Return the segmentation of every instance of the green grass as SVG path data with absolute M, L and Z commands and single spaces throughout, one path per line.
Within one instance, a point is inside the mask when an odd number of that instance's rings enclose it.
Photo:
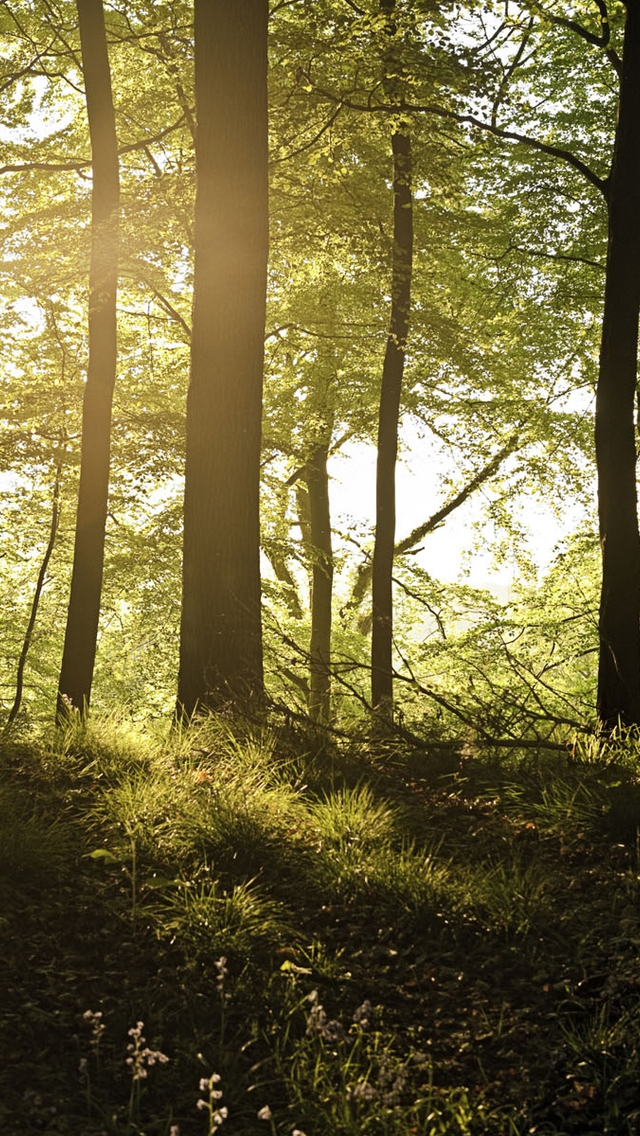
M 36 740 L 6 744 L 0 776 L 0 956 L 3 960 L 0 1022 L 5 1052 L 0 1074 L 0 1126 L 5 1133 L 134 1134 L 196 1136 L 221 1129 L 223 1136 L 292 1136 L 455 1136 L 537 1134 L 541 1136 L 631 1136 L 640 1126 L 640 903 L 637 829 L 640 822 L 640 746 L 636 738 L 587 741 L 570 760 L 513 754 L 504 762 L 466 757 L 444 769 L 427 754 L 355 744 L 320 752 L 317 740 L 272 724 L 257 730 L 212 717 L 187 732 L 141 731 L 117 716 Z

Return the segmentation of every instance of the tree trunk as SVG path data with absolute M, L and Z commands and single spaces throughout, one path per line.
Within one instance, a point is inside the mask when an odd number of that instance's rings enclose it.
M 627 6 L 619 111 L 609 191 L 609 230 L 607 268 L 599 377 L 597 390 L 595 431 L 600 535 L 602 550 L 602 585 L 599 628 L 600 652 L 597 705 L 599 718 L 605 729 L 640 723 L 640 542 L 638 530 L 634 425 L 634 406 L 637 376 L 638 318 L 640 303 L 640 3 L 630 0 Z
M 64 720 L 71 705 L 85 715 L 89 704 L 95 659 L 101 596 L 110 460 L 111 410 L 116 371 L 116 309 L 119 221 L 119 167 L 115 121 L 102 0 L 77 0 L 93 169 L 91 258 L 89 284 L 89 359 L 83 406 L 81 464 L 71 588 L 59 686 L 57 717 Z
M 267 65 L 267 0 L 195 0 L 196 164 L 195 269 L 190 385 L 188 390 L 184 520 L 183 588 L 177 714 L 189 718 L 198 707 L 214 708 L 230 700 L 243 706 L 261 700 L 263 693 L 259 542 L 259 496 L 262 390 L 268 242 Z
M 313 721 L 326 724 L 330 718 L 331 677 L 330 671 L 332 610 L 333 559 L 328 472 L 327 468 L 329 441 L 312 449 L 306 468 L 306 477 L 310 514 L 310 537 L 312 561 L 310 667 L 309 713 Z
M 372 570 L 372 605 L 373 613 L 371 658 L 372 676 L 372 707 L 386 717 L 391 717 L 393 712 L 392 647 L 393 627 L 392 576 L 395 536 L 395 471 L 397 452 L 400 399 L 410 312 L 413 240 L 411 140 L 408 132 L 398 131 L 392 135 L 393 169 L 394 217 L 391 315 L 383 368 L 378 431 L 376 481 L 376 528 Z
M 13 703 L 9 712 L 5 728 L 7 732 L 18 715 L 22 702 L 25 670 L 49 563 L 52 555 L 58 530 L 60 511 L 60 500 L 62 465 L 62 459 L 58 458 L 56 465 L 52 499 L 52 508 L 48 539 L 43 558 L 37 578 L 28 621 L 18 662 L 16 677 L 16 689 Z

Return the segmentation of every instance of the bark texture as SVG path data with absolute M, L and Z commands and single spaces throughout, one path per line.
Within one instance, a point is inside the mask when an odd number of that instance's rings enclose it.
M 65 718 L 70 706 L 84 714 L 88 710 L 95 660 L 101 595 L 109 478 L 112 399 L 116 373 L 116 312 L 119 218 L 119 167 L 115 120 L 102 0 L 77 0 L 88 120 L 91 141 L 93 178 L 92 201 L 92 235 L 89 286 L 89 359 L 83 406 L 81 464 L 71 588 L 60 678 L 57 710 L 58 718 Z
M 262 699 L 263 683 L 260 596 L 259 521 L 260 446 L 268 236 L 267 73 L 267 0 L 195 0 L 196 166 L 195 269 L 191 370 L 187 404 L 187 435 L 184 524 L 183 588 L 177 713 L 188 718 L 198 708 L 213 708 L 229 701 L 242 705 Z
M 600 647 L 597 706 L 599 718 L 606 729 L 640 723 L 640 541 L 638 533 L 634 409 L 637 378 L 638 322 L 640 303 L 640 5 L 637 0 L 629 0 L 627 11 L 621 79 L 619 113 L 608 196 L 609 226 L 606 283 L 595 427 L 600 538 L 602 549 L 602 584 L 599 627 Z
M 392 135 L 394 215 L 391 317 L 383 367 L 377 445 L 376 490 L 376 528 L 372 570 L 372 706 L 386 715 L 392 716 L 393 699 L 392 656 L 393 619 L 392 577 L 395 537 L 396 508 L 395 503 L 395 475 L 398 440 L 399 411 L 410 313 L 413 241 L 412 176 L 411 141 L 408 132 L 398 131 Z

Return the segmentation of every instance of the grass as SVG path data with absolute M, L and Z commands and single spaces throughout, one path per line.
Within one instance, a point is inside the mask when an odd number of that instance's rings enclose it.
M 177 733 L 141 732 L 115 717 L 34 741 L 6 743 L 0 776 L 0 956 L 3 960 L 0 1023 L 5 1052 L 0 1072 L 0 1129 L 9 1136 L 37 1133 L 222 1136 L 357 1136 L 518 1136 L 630 1136 L 640 1130 L 640 904 L 637 835 L 640 818 L 640 744 L 637 738 L 587 741 L 571 758 L 463 756 L 441 768 L 427 754 L 346 744 L 327 753 L 277 724 L 256 731 L 214 718 Z

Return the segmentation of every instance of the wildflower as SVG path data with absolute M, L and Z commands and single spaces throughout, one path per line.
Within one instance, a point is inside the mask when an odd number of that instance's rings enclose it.
M 208 1094 L 208 1100 L 199 1097 L 196 1103 L 196 1108 L 200 1110 L 207 1110 L 209 1114 L 209 1136 L 213 1133 L 213 1128 L 222 1125 L 228 1114 L 228 1110 L 225 1105 L 216 1109 L 213 1104 L 223 1096 L 223 1091 L 214 1087 L 221 1082 L 220 1074 L 214 1072 L 207 1078 L 201 1078 L 199 1084 L 200 1091 Z
M 292 1135 L 293 1136 L 306 1136 L 306 1134 L 297 1128 L 293 1130 Z
M 325 1040 L 332 1042 L 340 1040 L 344 1037 L 344 1028 L 338 1020 L 329 1020 L 325 1010 L 317 1000 L 317 991 L 313 991 L 307 1000 L 311 1002 L 311 1010 L 307 1018 L 306 1036 L 310 1037 L 319 1034 Z
M 361 1006 L 356 1009 L 353 1016 L 353 1022 L 365 1029 L 369 1027 L 372 1013 L 372 1006 L 369 999 L 365 999 Z
M 363 1081 L 355 1085 L 353 1089 L 347 1091 L 347 1098 L 351 1100 L 369 1102 L 375 1099 L 378 1095 L 378 1091 L 369 1082 Z
M 378 1083 L 384 1104 L 390 1106 L 399 1102 L 406 1084 L 405 1066 L 396 1064 L 389 1055 L 385 1054 L 381 1059 L 378 1072 Z
M 169 1136 L 180 1136 L 180 1131 L 178 1125 L 171 1125 L 169 1132 Z
M 226 964 L 227 960 L 226 956 L 221 956 L 214 964 L 218 972 L 217 979 L 218 984 L 222 984 L 229 973 Z
M 153 1067 L 156 1063 L 163 1064 L 169 1063 L 169 1057 L 160 1051 L 154 1051 L 145 1045 L 146 1038 L 141 1034 L 145 1023 L 139 1020 L 136 1025 L 128 1030 L 128 1036 L 133 1039 L 127 1046 L 128 1055 L 125 1060 L 126 1064 L 131 1068 L 133 1082 L 148 1078 L 148 1067 Z
M 269 1106 L 266 1105 L 260 1109 L 257 1114 L 258 1119 L 268 1121 L 272 1119 L 272 1113 Z
M 103 1015 L 101 1011 L 95 1012 L 87 1009 L 82 1015 L 83 1019 L 91 1028 L 92 1035 L 90 1043 L 92 1050 L 97 1050 L 99 1046 L 101 1037 L 106 1027 L 102 1021 Z

